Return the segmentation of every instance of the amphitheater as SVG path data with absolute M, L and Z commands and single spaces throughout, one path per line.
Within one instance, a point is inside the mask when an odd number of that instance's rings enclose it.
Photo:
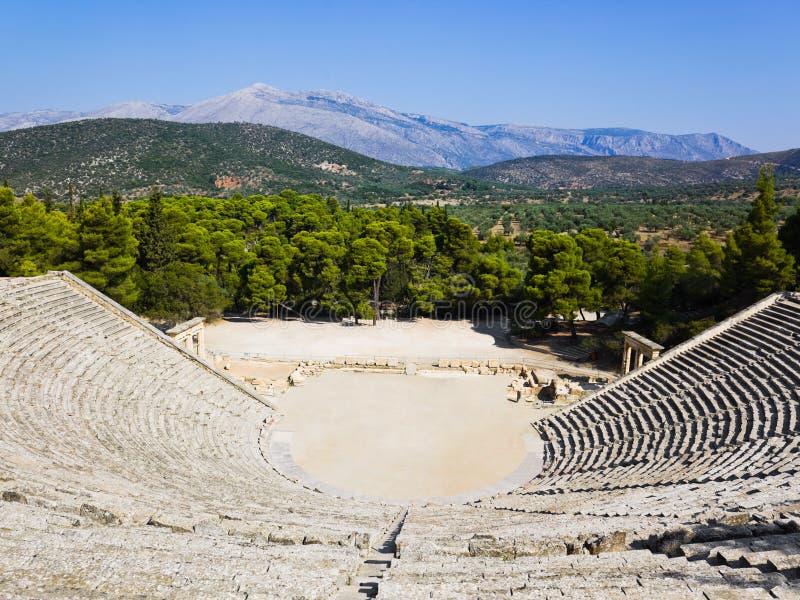
M 577 402 L 532 424 L 543 443 L 536 475 L 513 488 L 466 501 L 396 503 L 338 496 L 297 482 L 271 462 L 271 430 L 282 415 L 270 401 L 187 351 L 146 323 L 64 271 L 37 277 L 0 279 L 0 598 L 106 597 L 348 599 L 647 598 L 800 598 L 800 427 L 800 295 L 777 293 Z

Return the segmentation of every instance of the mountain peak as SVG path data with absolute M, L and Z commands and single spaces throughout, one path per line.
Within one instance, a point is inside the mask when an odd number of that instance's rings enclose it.
M 149 118 L 190 123 L 241 122 L 269 125 L 305 134 L 378 159 L 402 165 L 461 168 L 485 165 L 516 158 L 541 155 L 569 155 L 600 156 L 623 155 L 698 161 L 753 153 L 754 151 L 716 133 L 672 135 L 623 128 L 567 129 L 511 124 L 474 126 L 431 116 L 403 113 L 341 92 L 324 90 L 286 91 L 257 81 L 244 88 L 188 106 L 177 106 L 139 102 L 120 103 L 91 112 L 41 111 L 0 115 L 0 131 L 86 118 L 110 117 Z

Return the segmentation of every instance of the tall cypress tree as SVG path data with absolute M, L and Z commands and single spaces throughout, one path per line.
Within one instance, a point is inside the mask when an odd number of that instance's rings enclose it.
M 122 196 L 119 191 L 113 190 L 111 198 L 112 198 L 112 206 L 115 214 L 119 214 L 122 208 L 123 200 Z
M 68 215 L 71 219 L 75 214 L 74 197 L 74 189 L 71 181 L 68 186 L 67 200 L 68 202 Z
M 46 188 L 44 191 L 43 199 L 43 203 L 45 207 L 46 212 L 51 212 L 54 206 L 54 196 L 50 189 Z

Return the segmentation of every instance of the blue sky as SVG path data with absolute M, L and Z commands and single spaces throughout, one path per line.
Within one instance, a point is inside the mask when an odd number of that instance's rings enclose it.
M 89 109 L 129 99 L 186 104 L 260 82 L 286 89 L 327 89 L 344 91 L 393 108 L 477 124 L 511 122 L 567 127 L 625 126 L 672 133 L 716 131 L 761 151 L 800 147 L 800 3 L 796 0 L 749 1 L 613 1 L 531 0 L 527 2 L 414 2 L 303 2 L 203 2 L 107 2 L 4 0 L 0 9 L 4 27 L 0 42 L 0 113 L 40 108 Z

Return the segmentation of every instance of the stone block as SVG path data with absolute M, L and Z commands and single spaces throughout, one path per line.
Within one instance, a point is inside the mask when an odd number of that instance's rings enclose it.
M 516 557 L 527 556 L 561 556 L 567 554 L 567 550 L 566 545 L 563 540 L 551 538 L 538 540 L 534 539 L 518 539 L 515 540 L 514 548 Z
M 492 369 L 497 369 L 500 365 L 500 361 L 497 359 L 491 359 L 487 361 L 487 366 Z
M 475 557 L 496 557 L 500 558 L 513 559 L 515 555 L 514 544 L 513 540 L 507 540 L 489 535 L 480 535 L 476 534 L 469 542 L 469 555 Z
M 117 525 L 121 524 L 121 520 L 116 515 L 109 511 L 85 503 L 80 506 L 80 515 L 102 524 L 109 525 Z
M 24 504 L 28 503 L 26 496 L 21 493 L 14 491 L 10 490 L 2 491 L 2 500 L 6 502 L 15 502 Z
M 586 541 L 585 546 L 586 550 L 592 555 L 596 555 L 605 552 L 620 552 L 627 549 L 626 540 L 626 531 L 616 531 L 611 534 L 596 536 Z

